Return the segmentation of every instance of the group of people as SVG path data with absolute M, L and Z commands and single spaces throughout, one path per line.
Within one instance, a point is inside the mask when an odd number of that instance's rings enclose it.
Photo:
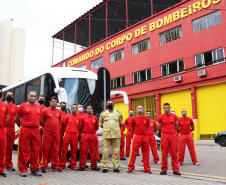
M 12 161 L 12 154 L 15 137 L 15 122 L 19 128 L 18 149 L 17 153 L 18 157 L 18 167 L 21 177 L 27 177 L 27 169 L 30 163 L 31 174 L 35 176 L 40 176 L 45 173 L 49 162 L 51 162 L 51 167 L 54 172 L 61 172 L 66 166 L 68 147 L 70 143 L 70 160 L 69 169 L 77 171 L 84 171 L 87 166 L 86 163 L 88 152 L 90 149 L 91 168 L 92 170 L 101 171 L 97 166 L 97 161 L 99 161 L 98 140 L 96 132 L 99 128 L 99 122 L 96 116 L 93 115 L 93 109 L 91 105 L 87 106 L 85 115 L 83 109 L 83 105 L 72 105 L 71 110 L 71 114 L 66 114 L 66 102 L 60 102 L 60 111 L 57 105 L 58 102 L 56 97 L 50 97 L 50 107 L 44 107 L 45 97 L 41 95 L 37 99 L 37 93 L 34 91 L 30 91 L 27 98 L 29 100 L 18 107 L 13 103 L 13 92 L 8 91 L 5 96 L 6 101 L 2 102 L 3 94 L 0 88 L 0 177 L 4 177 L 8 176 L 4 172 L 5 167 L 9 171 L 15 171 Z M 78 142 L 80 143 L 80 152 L 79 169 L 76 168 L 76 158 Z
M 175 111 L 171 110 L 170 104 L 166 102 L 163 106 L 164 114 L 160 115 L 158 119 L 158 124 L 153 120 L 151 118 L 151 111 L 147 110 L 145 117 L 143 106 L 139 105 L 137 108 L 137 116 L 133 116 L 133 111 L 130 111 L 129 116 L 124 123 L 121 113 L 113 109 L 114 105 L 114 101 L 110 100 L 107 103 L 107 110 L 102 113 L 100 119 L 100 125 L 103 129 L 102 140 L 103 138 L 103 154 L 102 158 L 103 168 L 102 172 L 104 173 L 108 172 L 108 168 L 110 147 L 112 147 L 112 152 L 113 172 L 120 172 L 118 168 L 119 164 L 119 150 L 120 152 L 120 160 L 126 160 L 124 157 L 124 140 L 123 131 L 125 126 L 127 128 L 126 143 L 126 157 L 130 157 L 128 164 L 128 173 L 134 172 L 135 166 L 135 161 L 141 147 L 142 155 L 142 164 L 144 167 L 144 172 L 152 174 L 150 166 L 150 147 L 152 152 L 154 163 L 160 164 L 159 156 L 157 150 L 156 142 L 154 134 L 157 130 L 161 133 L 161 149 L 162 163 L 160 175 L 166 175 L 168 170 L 167 157 L 171 154 L 173 173 L 176 175 L 182 175 L 179 171 L 179 166 L 183 164 L 186 144 L 187 144 L 193 164 L 197 166 L 199 165 L 194 148 L 194 142 L 191 133 L 194 129 L 194 124 L 192 119 L 188 117 L 186 109 L 181 110 L 182 117 L 180 118 L 175 115 Z M 121 139 L 121 148 L 120 145 L 120 137 Z M 120 127 L 121 129 L 121 136 L 120 133 Z M 130 144 L 132 139 L 132 145 Z
M 61 101 L 60 105 L 56 97 L 50 97 L 50 107 L 44 107 L 45 99 L 44 95 L 37 97 L 36 91 L 30 91 L 27 97 L 28 101 L 22 104 L 18 108 L 13 102 L 13 92 L 9 91 L 5 94 L 5 102 L 2 102 L 3 96 L 2 89 L 0 89 L 0 177 L 7 177 L 3 170 L 15 171 L 12 161 L 12 153 L 14 145 L 15 135 L 15 122 L 19 128 L 18 152 L 17 150 L 18 160 L 18 168 L 21 177 L 27 177 L 27 169 L 30 163 L 30 170 L 32 175 L 36 176 L 40 176 L 45 173 L 49 162 L 51 162 L 51 167 L 54 172 L 61 172 L 66 166 L 68 147 L 70 143 L 70 153 L 69 169 L 77 171 L 84 171 L 87 167 L 86 162 L 89 150 L 90 154 L 91 170 L 100 171 L 96 164 L 100 160 L 98 146 L 98 138 L 96 132 L 99 128 L 99 126 L 103 128 L 102 133 L 102 143 L 103 149 L 102 162 L 103 166 L 102 173 L 108 172 L 109 156 L 111 146 L 112 148 L 112 153 L 113 171 L 119 173 L 119 160 L 126 160 L 124 152 L 124 136 L 123 132 L 127 127 L 126 146 L 126 157 L 130 157 L 128 165 L 128 173 L 132 172 L 135 168 L 134 164 L 140 148 L 142 152 L 142 163 L 144 167 L 144 172 L 152 174 L 149 161 L 150 157 L 150 147 L 151 147 L 154 162 L 160 164 L 154 133 L 157 129 L 162 135 L 161 141 L 162 161 L 162 172 L 159 174 L 163 175 L 167 173 L 167 155 L 170 150 L 171 154 L 173 171 L 175 175 L 180 175 L 178 166 L 183 164 L 185 147 L 187 142 L 189 148 L 193 163 L 198 165 L 198 161 L 194 149 L 194 145 L 191 133 L 194 129 L 194 125 L 192 119 L 186 116 L 186 109 L 182 109 L 182 117 L 180 118 L 170 112 L 170 105 L 166 103 L 163 106 L 165 113 L 158 118 L 158 125 L 151 118 L 151 111 L 146 111 L 146 117 L 143 113 L 144 111 L 142 106 L 137 106 L 137 116 L 133 116 L 133 112 L 131 110 L 128 117 L 124 123 L 122 115 L 119 111 L 114 110 L 114 103 L 111 99 L 107 101 L 107 110 L 101 113 L 99 120 L 93 113 L 93 108 L 90 104 L 86 108 L 86 115 L 84 112 L 83 105 L 72 105 L 70 114 L 66 114 L 66 103 Z M 76 155 L 79 142 L 79 147 L 80 157 L 78 170 L 76 167 Z M 179 151 L 179 157 L 176 156 Z M 180 131 L 180 136 L 177 135 Z

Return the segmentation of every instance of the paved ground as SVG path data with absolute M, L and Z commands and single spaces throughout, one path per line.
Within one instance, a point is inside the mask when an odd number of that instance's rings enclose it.
M 28 177 L 24 178 L 20 177 L 18 170 L 15 172 L 10 172 L 6 171 L 8 178 L 0 178 L 0 185 L 33 185 L 46 184 L 50 185 L 83 184 L 110 184 L 108 185 L 119 184 L 146 184 L 150 183 L 155 184 L 164 184 L 175 185 L 176 183 L 197 185 L 206 184 L 210 185 L 215 184 L 226 184 L 226 148 L 223 148 L 217 145 L 205 146 L 207 145 L 196 145 L 197 156 L 199 160 L 200 166 L 194 166 L 191 162 L 189 153 L 186 149 L 186 157 L 184 163 L 180 168 L 180 172 L 182 173 L 182 177 L 174 176 L 171 171 L 170 158 L 168 159 L 169 163 L 169 170 L 168 175 L 164 176 L 159 176 L 161 165 L 154 164 L 151 160 L 151 166 L 153 174 L 146 174 L 142 171 L 143 169 L 140 165 L 141 157 L 137 157 L 136 164 L 136 170 L 130 174 L 126 173 L 127 169 L 126 168 L 128 161 L 121 161 L 120 166 L 121 173 L 117 174 L 110 169 L 107 174 L 103 174 L 100 172 L 91 171 L 90 168 L 83 172 L 78 172 L 67 169 L 60 173 L 58 172 L 52 172 L 50 168 L 47 169 L 47 173 L 40 177 L 32 177 L 28 172 Z M 15 165 L 16 163 L 16 154 L 13 154 L 13 159 Z M 101 167 L 101 163 L 97 165 Z

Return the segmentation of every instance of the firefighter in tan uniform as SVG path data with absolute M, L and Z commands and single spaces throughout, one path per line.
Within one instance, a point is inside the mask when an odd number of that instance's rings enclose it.
M 120 128 L 124 123 L 123 121 L 122 114 L 118 111 L 113 109 L 114 105 L 114 103 L 112 100 L 108 100 L 107 103 L 107 110 L 101 113 L 101 115 L 99 121 L 100 126 L 103 128 L 102 138 L 103 152 L 102 160 L 103 168 L 102 173 L 104 173 L 108 172 L 109 157 L 110 147 L 112 147 L 112 153 L 113 171 L 116 172 L 120 172 L 118 168 L 119 166 L 119 162 L 120 158 L 119 157 L 120 143 L 120 139 L 121 135 Z

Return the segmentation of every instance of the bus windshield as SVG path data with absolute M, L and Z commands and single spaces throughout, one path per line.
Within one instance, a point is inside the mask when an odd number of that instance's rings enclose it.
M 68 101 L 67 102 L 67 112 L 70 113 L 71 106 L 74 104 L 81 104 L 84 106 L 84 110 L 87 106 L 88 105 L 92 105 L 92 96 L 95 90 L 96 84 L 96 80 L 92 79 L 78 78 L 61 78 L 63 79 L 58 79 L 59 85 L 61 87 L 65 89 L 67 94 Z

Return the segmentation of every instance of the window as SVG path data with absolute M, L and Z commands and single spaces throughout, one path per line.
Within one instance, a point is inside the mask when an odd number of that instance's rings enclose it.
M 40 79 L 36 79 L 32 81 L 31 81 L 26 84 L 26 90 L 27 94 L 32 90 L 37 92 L 37 98 L 38 98 L 40 94 L 41 80 Z
M 123 77 L 114 78 L 116 79 L 111 79 L 111 89 L 113 89 L 125 86 L 125 76 L 121 76 Z
M 219 24 L 221 23 L 221 16 L 220 11 L 217 11 L 202 17 L 193 21 L 193 33 L 195 33 L 202 30 L 206 29 Z
M 91 70 L 93 70 L 102 66 L 103 66 L 103 58 L 104 57 L 100 58 L 91 62 Z
M 66 67 L 66 63 L 67 64 L 65 60 L 62 64 L 62 67 Z
M 19 105 L 25 102 L 26 101 L 25 97 L 27 97 L 28 92 L 26 95 L 25 90 L 25 85 L 21 85 L 21 86 L 15 88 L 14 95 L 14 103 L 17 105 Z
M 55 94 L 54 89 L 55 87 L 56 89 L 55 83 L 53 78 L 50 74 L 46 74 L 45 76 L 44 83 L 44 93 L 46 101 L 46 105 L 48 108 L 49 104 L 49 103 L 51 96 L 57 96 L 57 94 Z
M 79 68 L 86 69 L 86 64 L 84 65 L 77 67 Z
M 162 33 L 160 33 L 160 45 L 164 44 L 168 42 L 170 42 L 174 40 L 176 40 L 180 38 L 182 38 L 182 27 L 180 26 L 173 28 Z
M 133 55 L 144 51 L 150 49 L 150 38 L 146 39 L 137 43 L 133 44 L 132 47 L 132 51 Z
M 124 58 L 124 49 L 122 49 L 120 50 L 110 54 L 110 63 L 112 63 L 116 61 L 120 60 Z
M 148 69 L 134 73 L 133 74 L 133 83 L 137 83 L 145 81 L 151 80 L 151 69 Z
M 179 60 L 165 64 L 161 66 L 162 74 L 162 76 L 165 76 L 177 73 L 184 71 L 184 60 L 182 59 L 183 60 Z
M 220 48 L 218 49 L 206 52 L 201 54 L 195 55 L 196 67 L 200 67 L 207 66 L 223 62 L 225 62 L 224 49 L 225 48 Z

